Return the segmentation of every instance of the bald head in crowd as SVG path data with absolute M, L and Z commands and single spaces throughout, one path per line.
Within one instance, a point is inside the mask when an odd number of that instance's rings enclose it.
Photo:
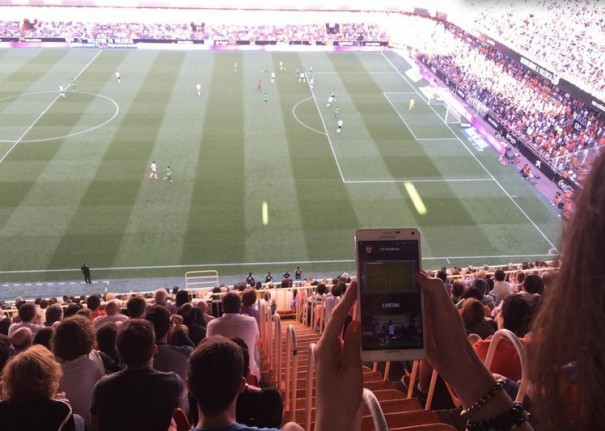
M 112 316 L 117 315 L 120 311 L 120 309 L 121 305 L 119 300 L 114 299 L 106 303 L 105 309 L 107 317 L 108 316 Z
M 26 327 L 22 327 L 14 331 L 14 332 L 10 338 L 11 343 L 16 351 L 16 353 L 23 351 L 32 346 L 33 342 L 33 334 L 30 328 Z

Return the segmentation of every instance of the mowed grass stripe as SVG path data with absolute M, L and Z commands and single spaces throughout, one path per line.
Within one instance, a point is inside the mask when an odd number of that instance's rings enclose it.
M 51 82 L 42 82 L 41 79 L 46 75 L 54 74 L 58 70 L 64 70 L 68 71 L 72 68 L 75 70 L 74 75 L 79 72 L 78 64 L 70 64 L 68 70 L 65 66 L 65 59 L 71 55 L 74 55 L 72 51 L 66 50 L 41 49 L 29 51 L 34 55 L 25 59 L 16 57 L 16 63 L 21 65 L 2 81 L 4 89 L 0 92 L 1 95 L 9 89 L 11 93 L 20 93 L 30 91 L 39 79 L 42 87 L 50 86 Z M 53 83 L 52 89 L 58 91 L 58 86 L 62 82 L 58 80 Z M 64 79 L 68 80 L 70 76 L 66 75 Z
M 203 120 L 204 125 L 192 197 L 187 226 L 187 236 L 184 246 L 183 255 L 189 259 L 189 263 L 199 264 L 206 263 L 243 262 L 246 236 L 244 219 L 245 213 L 244 143 L 243 110 L 243 87 L 242 74 L 247 73 L 242 53 L 216 53 L 211 80 L 208 90 L 208 109 Z M 238 63 L 238 72 L 233 73 L 233 64 Z
M 51 261 L 51 267 L 71 267 L 83 260 L 94 262 L 94 266 L 112 266 L 128 223 L 135 199 L 143 181 L 147 180 L 145 175 L 155 140 L 164 115 L 164 109 L 176 80 L 184 54 L 177 52 L 159 52 L 144 76 L 143 83 L 129 108 L 100 165 L 94 178 L 90 183 L 68 228 Z
M 214 54 L 210 52 L 187 51 L 183 61 L 170 98 L 165 106 L 163 120 L 158 132 L 152 152 L 152 157 L 158 164 L 160 180 L 150 180 L 144 181 L 138 193 L 122 243 L 116 257 L 116 266 L 128 261 L 131 266 L 177 265 L 189 260 L 183 258 L 182 253 L 187 234 L 187 226 L 198 159 L 209 85 L 209 74 L 212 69 Z M 167 165 L 171 166 L 173 178 L 172 184 L 164 179 Z M 147 176 L 149 172 L 144 165 L 140 165 L 141 176 Z M 202 95 L 198 97 L 195 86 L 199 82 L 202 86 Z
M 293 116 L 283 116 L 295 187 L 295 193 L 305 235 L 306 249 L 310 260 L 348 259 L 353 257 L 352 247 L 344 253 L 342 245 L 352 243 L 353 233 L 359 226 L 348 192 L 339 175 L 327 137 L 302 128 Z M 297 102 L 311 96 L 308 85 L 300 83 L 292 79 L 292 85 L 287 85 L 285 80 L 277 81 L 282 106 L 294 106 Z M 311 63 L 317 69 L 323 63 L 325 54 L 299 55 L 292 53 L 282 55 L 289 70 L 300 64 L 306 72 Z M 312 127 L 322 131 L 323 127 L 318 112 L 312 115 L 308 117 Z M 310 101 L 310 106 L 315 107 L 314 101 Z
M 288 147 L 285 143 L 287 138 L 283 117 L 291 117 L 292 105 L 281 103 L 279 82 L 285 85 L 294 84 L 294 68 L 284 71 L 279 71 L 279 61 L 283 61 L 282 54 L 257 53 L 245 57 L 246 72 L 243 76 L 244 82 L 243 101 L 244 105 L 245 151 L 245 222 L 246 226 L 245 261 L 250 262 L 294 260 L 306 259 L 306 251 L 303 227 L 295 191 L 295 184 Z M 262 93 L 255 90 L 259 79 L 263 81 L 263 91 L 267 93 L 268 103 L 264 102 Z M 263 219 L 263 202 L 266 203 L 266 225 Z M 270 74 L 275 70 L 276 82 L 271 84 Z M 269 73 L 263 72 L 267 64 Z M 279 238 L 278 242 L 270 240 Z M 263 268 L 255 272 L 267 269 Z

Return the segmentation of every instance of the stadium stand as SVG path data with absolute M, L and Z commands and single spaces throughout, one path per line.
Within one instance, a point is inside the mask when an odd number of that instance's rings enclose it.
M 583 176 L 577 154 L 581 150 L 596 148 L 605 130 L 605 116 L 590 109 L 584 102 L 570 97 L 551 82 L 508 58 L 485 43 L 481 42 L 454 25 L 446 23 L 437 23 L 439 31 L 435 32 L 435 48 L 417 55 L 422 63 L 438 66 L 451 80 L 456 81 L 465 92 L 467 101 L 475 105 L 479 102 L 495 115 L 527 145 L 540 154 L 544 161 L 560 172 L 564 172 L 575 181 Z M 582 128 L 573 127 L 577 123 L 583 124 Z
M 480 2 L 478 15 L 473 22 L 495 38 L 521 50 L 540 63 L 575 82 L 588 91 L 597 94 L 601 99 L 605 98 L 605 61 L 602 54 L 605 49 L 605 17 L 603 5 L 597 2 L 555 0 L 541 3 L 538 13 L 535 8 L 524 7 L 508 2 Z

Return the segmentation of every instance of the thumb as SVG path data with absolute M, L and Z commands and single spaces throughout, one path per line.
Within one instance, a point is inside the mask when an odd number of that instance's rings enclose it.
M 361 358 L 360 354 L 361 342 L 361 326 L 359 321 L 352 321 L 348 326 L 345 333 L 344 342 L 344 351 L 343 360 L 347 366 L 361 366 Z

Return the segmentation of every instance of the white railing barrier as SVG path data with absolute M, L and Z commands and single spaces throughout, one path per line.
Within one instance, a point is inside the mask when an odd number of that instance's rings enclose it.
M 376 431 L 388 431 L 389 429 L 383 412 L 378 400 L 372 391 L 364 387 L 362 395 L 362 403 L 364 403 L 367 405 L 370 411 L 374 425 Z M 359 427 L 361 426 L 361 421 L 358 421 Z M 361 408 L 363 408 L 363 404 L 362 404 Z
M 311 343 L 308 348 L 308 361 L 307 368 L 305 408 L 306 412 L 305 427 L 306 431 L 311 431 L 312 412 L 313 402 L 313 389 L 315 377 L 315 363 L 314 350 L 316 345 L 315 343 Z
M 276 371 L 275 375 L 276 377 L 277 387 L 280 388 L 282 383 L 282 372 L 281 368 L 282 362 L 282 353 L 283 343 L 281 327 L 281 319 L 280 315 L 276 313 L 273 317 L 274 323 L 274 335 L 272 338 L 274 352 L 273 355 L 273 366 Z
M 296 335 L 294 326 L 290 324 L 287 329 L 286 358 L 285 396 L 285 410 L 291 412 L 291 421 L 296 422 L 296 403 L 297 393 L 298 371 L 298 351 Z

